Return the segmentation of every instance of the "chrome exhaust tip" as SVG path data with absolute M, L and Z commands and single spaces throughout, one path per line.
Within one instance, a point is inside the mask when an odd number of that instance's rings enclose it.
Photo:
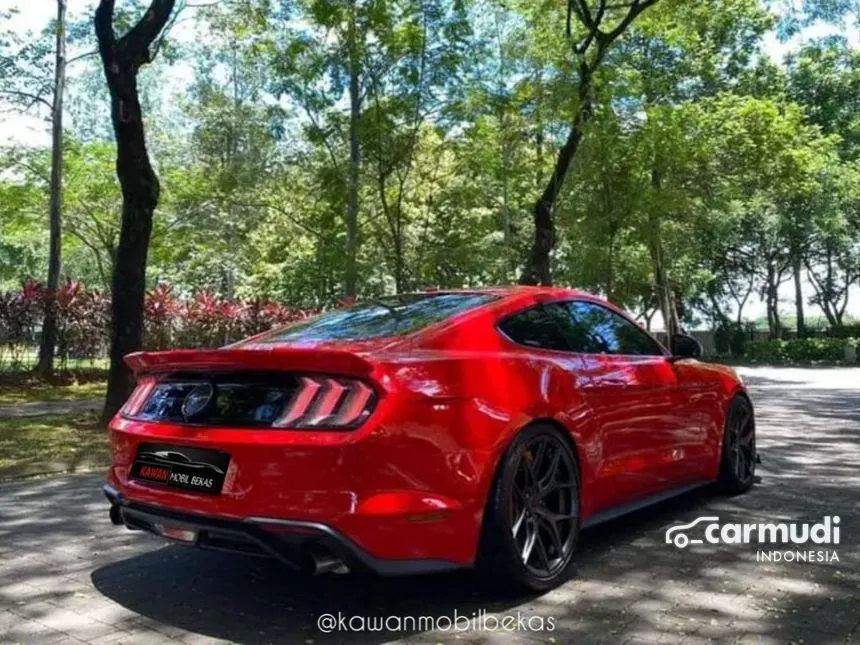
M 312 575 L 319 575 L 327 573 L 344 574 L 349 572 L 348 568 L 341 559 L 328 552 L 317 549 L 311 549 L 306 552 L 305 565 L 305 569 Z

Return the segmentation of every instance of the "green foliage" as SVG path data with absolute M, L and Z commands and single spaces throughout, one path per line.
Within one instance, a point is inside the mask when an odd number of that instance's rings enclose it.
M 830 335 L 837 338 L 851 338 L 860 339 L 860 323 L 852 323 L 848 324 L 845 324 L 839 327 L 833 328 L 829 331 Z
M 221 301 L 273 299 L 304 309 L 328 305 L 342 298 L 345 283 L 351 130 L 358 144 L 358 293 L 369 296 L 426 287 L 457 287 L 515 282 L 533 237 L 531 207 L 546 182 L 577 107 L 577 72 L 565 29 L 565 3 L 485 0 L 394 0 L 375 2 L 237 0 L 184 10 L 177 22 L 187 31 L 139 77 L 149 147 L 163 185 L 147 263 L 147 285 L 172 284 L 178 298 L 206 291 Z M 781 65 L 768 62 L 763 50 L 766 35 L 779 26 L 786 32 L 814 18 L 851 19 L 843 2 L 782 3 L 759 0 L 661 0 L 638 19 L 609 53 L 594 83 L 594 114 L 554 213 L 559 234 L 554 260 L 556 281 L 602 293 L 649 321 L 655 315 L 657 274 L 663 272 L 687 326 L 700 323 L 719 328 L 720 348 L 741 354 L 743 316 L 759 297 L 768 305 L 768 326 L 775 336 L 789 323 L 784 310 L 795 269 L 815 293 L 801 305 L 821 313 L 831 328 L 846 323 L 849 291 L 860 280 L 859 54 L 840 38 L 807 43 Z M 104 77 L 97 60 L 82 59 L 70 73 L 66 119 L 63 274 L 107 291 L 115 258 L 121 202 Z M 0 290 L 18 289 L 24 278 L 46 274 L 49 152 L 37 146 L 0 149 Z M 48 57 L 42 38 L 0 31 L 0 90 L 42 93 Z M 120 31 L 140 15 L 141 2 L 122 2 Z M 348 87 L 352 75 L 358 79 L 360 99 L 352 128 Z M 69 32 L 81 48 L 92 38 L 73 19 Z
M 750 336 L 750 330 L 747 325 L 734 323 L 724 322 L 714 330 L 714 342 L 718 355 L 729 355 L 737 357 L 746 355 L 746 349 Z
M 807 338 L 802 339 L 757 341 L 746 343 L 744 357 L 754 362 L 771 364 L 786 363 L 837 362 L 845 361 L 847 347 L 857 348 L 858 344 L 857 338 Z

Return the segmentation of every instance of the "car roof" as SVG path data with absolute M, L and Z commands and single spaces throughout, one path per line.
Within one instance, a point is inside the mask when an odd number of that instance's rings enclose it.
M 523 285 L 507 285 L 470 288 L 439 289 L 431 288 L 423 290 L 382 296 L 379 300 L 403 298 L 404 299 L 450 295 L 487 295 L 493 298 L 468 310 L 460 312 L 446 319 L 436 321 L 402 336 L 382 335 L 366 339 L 333 339 L 326 341 L 318 341 L 320 345 L 328 344 L 360 346 L 375 346 L 395 344 L 417 338 L 435 335 L 453 321 L 489 313 L 496 317 L 516 310 L 521 306 L 530 306 L 539 302 L 556 299 L 586 298 L 594 300 L 599 298 L 583 291 L 564 287 L 535 286 Z M 290 324 L 286 325 L 240 341 L 239 345 L 253 345 L 274 334 L 280 329 L 289 328 Z M 375 300 L 366 301 L 360 299 L 354 304 L 358 306 Z M 289 345 L 290 341 L 274 341 Z
M 516 285 L 502 285 L 471 288 L 445 289 L 429 289 L 411 294 L 399 294 L 403 295 L 450 294 L 489 294 L 504 298 L 533 297 L 537 295 L 543 295 L 551 297 L 583 297 L 594 298 L 594 295 L 578 289 L 564 287 L 548 286 Z

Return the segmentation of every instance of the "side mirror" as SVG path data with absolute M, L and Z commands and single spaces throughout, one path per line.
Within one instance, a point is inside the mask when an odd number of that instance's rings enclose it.
M 703 354 L 703 348 L 700 342 L 691 336 L 683 334 L 674 334 L 671 339 L 671 350 L 673 358 L 692 358 L 699 359 Z

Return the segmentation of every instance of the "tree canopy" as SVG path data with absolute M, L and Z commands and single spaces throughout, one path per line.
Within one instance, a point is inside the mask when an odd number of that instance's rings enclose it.
M 669 327 L 741 324 L 752 302 L 763 301 L 771 333 L 779 335 L 791 319 L 821 317 L 832 327 L 847 322 L 851 289 L 860 279 L 860 54 L 846 37 L 802 39 L 805 26 L 824 20 L 845 29 L 856 23 L 856 3 L 844 1 L 671 0 L 606 3 L 599 0 L 295 0 L 236 0 L 175 7 L 137 80 L 147 144 L 162 191 L 153 216 L 145 279 L 147 289 L 165 282 L 184 295 L 207 289 L 217 296 L 274 299 L 302 308 L 329 306 L 345 296 L 371 297 L 397 291 L 530 281 L 537 243 L 552 281 L 600 292 L 650 322 L 658 309 Z M 121 251 L 121 187 L 114 173 L 116 150 L 109 95 L 97 58 L 87 56 L 69 68 L 65 106 L 62 275 L 109 291 Z M 50 148 L 9 142 L 0 149 L 0 288 L 47 274 Z M 45 117 L 52 73 L 51 39 L 0 31 L 0 98 L 4 108 Z M 70 20 L 71 59 L 94 48 L 89 11 Z M 127 33 L 150 3 L 116 1 L 116 33 Z M 764 46 L 772 34 L 803 40 L 783 60 L 773 61 Z M 550 203 L 552 234 L 541 238 L 543 207 Z M 560 166 L 573 138 L 575 154 Z

